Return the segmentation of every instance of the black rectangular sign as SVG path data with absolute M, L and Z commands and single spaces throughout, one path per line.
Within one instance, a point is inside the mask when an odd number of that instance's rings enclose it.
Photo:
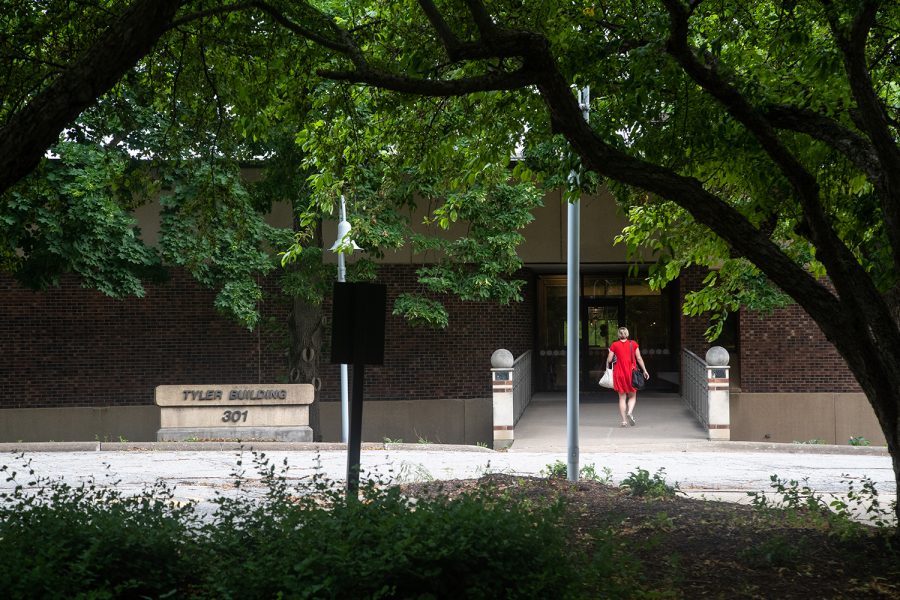
M 357 364 L 382 365 L 384 356 L 386 293 L 386 286 L 380 284 L 353 282 L 355 283 L 334 283 L 333 294 L 331 362 L 335 364 Z

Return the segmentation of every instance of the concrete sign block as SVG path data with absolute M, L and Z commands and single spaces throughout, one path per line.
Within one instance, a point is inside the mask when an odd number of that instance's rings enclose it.
M 248 385 L 213 384 L 209 385 L 165 385 L 156 387 L 156 403 L 160 408 L 160 429 L 157 435 L 158 441 L 221 440 L 264 440 L 305 442 L 312 441 L 312 430 L 309 425 L 309 406 L 314 400 L 313 386 L 309 384 L 276 384 Z

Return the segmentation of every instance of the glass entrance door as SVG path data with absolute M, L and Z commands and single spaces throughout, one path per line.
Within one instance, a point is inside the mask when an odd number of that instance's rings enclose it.
M 584 391 L 598 391 L 610 344 L 616 340 L 618 326 L 627 325 L 631 338 L 638 343 L 651 377 L 647 390 L 677 391 L 679 384 L 679 310 L 677 288 L 653 291 L 644 280 L 630 278 L 622 274 L 585 274 L 582 279 L 579 321 L 576 327 L 579 335 L 580 389 Z M 567 305 L 567 281 L 565 276 L 549 274 L 538 277 L 537 289 L 535 390 L 545 392 L 563 392 L 566 386 L 568 324 Z
M 598 382 L 603 373 L 610 343 L 617 339 L 617 331 L 619 324 L 624 322 L 624 302 L 620 300 L 607 299 L 601 300 L 584 298 L 583 302 L 581 323 L 582 327 L 581 344 L 581 390 L 592 391 L 601 389 Z

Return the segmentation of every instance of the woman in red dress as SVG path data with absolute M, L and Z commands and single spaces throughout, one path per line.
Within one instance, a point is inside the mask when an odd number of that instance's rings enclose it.
M 618 340 L 610 345 L 607 361 L 607 369 L 615 358 L 613 370 L 613 386 L 619 396 L 619 408 L 622 420 L 621 426 L 636 425 L 636 421 L 633 415 L 633 411 L 636 403 L 636 391 L 632 384 L 632 372 L 635 360 L 643 372 L 645 379 L 649 382 L 649 374 L 646 369 L 637 343 L 628 340 L 629 332 L 626 327 L 618 327 Z

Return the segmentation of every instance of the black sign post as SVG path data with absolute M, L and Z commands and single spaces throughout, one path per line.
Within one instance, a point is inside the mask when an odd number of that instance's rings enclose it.
M 353 365 L 352 397 L 350 401 L 346 499 L 356 498 L 359 484 L 364 377 L 366 364 L 383 365 L 386 297 L 386 286 L 369 283 L 335 283 L 333 295 L 331 363 Z

